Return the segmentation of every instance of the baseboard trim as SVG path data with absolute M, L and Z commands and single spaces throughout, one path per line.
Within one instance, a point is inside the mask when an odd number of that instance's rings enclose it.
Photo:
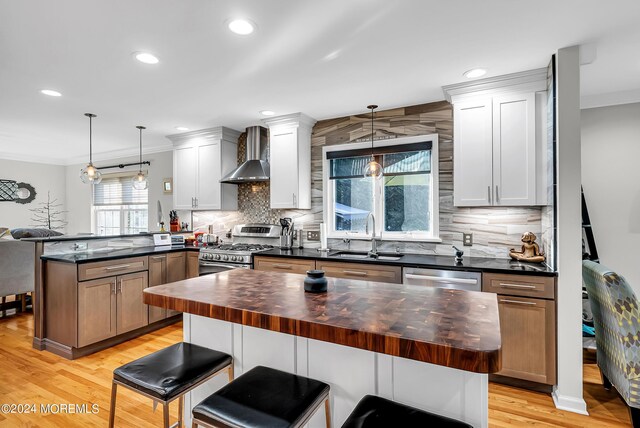
M 585 415 L 589 415 L 586 404 L 585 400 L 582 398 L 570 396 L 562 395 L 558 394 L 557 389 L 552 392 L 552 396 L 554 404 L 557 409 L 563 410 Z

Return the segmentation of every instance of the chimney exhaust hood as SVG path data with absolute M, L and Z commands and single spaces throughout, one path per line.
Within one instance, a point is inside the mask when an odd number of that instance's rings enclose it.
M 268 162 L 260 159 L 261 148 L 266 144 L 267 138 L 267 129 L 259 126 L 254 126 L 246 129 L 246 160 L 232 172 L 219 181 L 223 183 L 238 184 L 250 182 L 268 181 L 270 177 L 270 167 Z

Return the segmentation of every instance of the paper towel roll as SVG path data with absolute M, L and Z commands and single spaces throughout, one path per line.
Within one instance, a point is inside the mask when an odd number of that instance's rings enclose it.
M 322 223 L 320 223 L 320 250 L 327 250 L 328 248 L 327 235 L 327 231 L 326 224 Z

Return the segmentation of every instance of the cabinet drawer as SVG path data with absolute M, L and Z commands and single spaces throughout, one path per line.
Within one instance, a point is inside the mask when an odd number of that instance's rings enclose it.
M 496 293 L 500 295 L 508 295 L 530 297 L 550 299 L 555 299 L 555 278 L 551 277 L 499 274 L 485 273 L 483 277 L 482 291 Z
M 314 260 L 308 260 L 288 258 L 257 257 L 254 258 L 254 270 L 290 273 L 306 274 L 306 271 L 315 269 L 316 263 Z
M 148 256 L 137 257 L 98 262 L 78 265 L 78 280 L 83 281 L 118 275 L 146 270 L 148 269 Z
M 370 281 L 393 283 L 401 284 L 402 280 L 401 273 L 401 268 L 394 266 L 376 265 L 356 263 L 331 262 L 318 260 L 316 263 L 317 269 L 324 270 L 327 277 L 332 277 Z

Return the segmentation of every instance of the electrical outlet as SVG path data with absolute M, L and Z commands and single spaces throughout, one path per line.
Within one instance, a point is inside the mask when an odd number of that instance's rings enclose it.
M 318 231 L 307 231 L 307 240 L 312 241 L 320 241 L 320 232 Z
M 473 242 L 473 234 L 471 233 L 463 233 L 463 245 L 466 246 L 472 246 Z

